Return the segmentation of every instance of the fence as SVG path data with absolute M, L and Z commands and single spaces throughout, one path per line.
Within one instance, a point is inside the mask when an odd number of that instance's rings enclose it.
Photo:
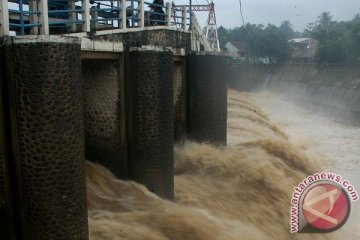
M 179 29 L 188 29 L 190 18 L 190 14 L 185 7 L 179 9 L 173 3 L 168 2 L 164 5 L 159 5 L 141 0 L 118 0 L 114 1 L 104 0 L 0 0 L 0 36 L 13 35 L 35 35 L 64 34 L 85 32 L 88 33 L 104 30 L 135 28 L 144 28 L 156 26 L 162 26 Z

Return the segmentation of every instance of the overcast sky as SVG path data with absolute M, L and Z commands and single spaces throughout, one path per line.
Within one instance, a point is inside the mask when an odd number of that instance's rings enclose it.
M 333 19 L 339 21 L 352 19 L 355 14 L 360 13 L 360 0 L 241 0 L 245 23 L 249 22 L 259 24 L 265 24 L 270 23 L 278 25 L 284 20 L 290 20 L 295 30 L 299 31 L 303 31 L 308 23 L 315 22 L 317 17 L 324 11 L 328 11 L 333 15 Z M 218 27 L 223 24 L 227 29 L 242 25 L 239 8 L 239 0 L 214 0 Z M 202 12 L 196 13 L 203 26 L 206 22 L 207 14 Z M 193 4 L 206 4 L 206 0 L 192 0 Z M 175 3 L 180 4 L 188 4 L 190 1 L 182 0 L 175 0 Z

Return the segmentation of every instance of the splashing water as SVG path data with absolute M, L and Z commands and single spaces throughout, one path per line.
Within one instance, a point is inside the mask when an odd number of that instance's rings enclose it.
M 291 143 L 304 150 L 305 153 L 312 158 L 318 160 L 322 171 L 327 171 L 334 172 L 341 175 L 353 184 L 358 192 L 360 191 L 360 176 L 358 173 L 360 166 L 360 127 L 358 123 L 350 123 L 339 118 L 339 114 L 336 114 L 337 118 L 328 119 L 328 115 L 321 112 L 315 112 L 311 105 L 307 108 L 301 107 L 303 104 L 297 104 L 293 102 L 289 102 L 286 95 L 280 95 L 265 91 L 254 93 L 248 95 L 254 103 L 261 106 L 263 111 L 270 115 L 273 122 L 288 134 L 288 138 Z M 345 239 L 360 239 L 360 230 L 358 224 L 360 220 L 360 203 L 354 202 L 351 215 L 345 226 L 341 230 L 346 235 Z
M 261 101 L 262 94 L 239 93 L 230 89 L 228 103 L 228 147 L 217 147 L 206 144 L 187 142 L 175 146 L 175 203 L 165 200 L 148 191 L 144 186 L 133 182 L 117 180 L 105 167 L 87 162 L 87 186 L 90 236 L 90 240 L 140 239 L 169 239 L 176 240 L 193 239 L 197 240 L 274 239 L 335 239 L 344 238 L 342 230 L 329 234 L 318 235 L 298 234 L 293 235 L 289 233 L 290 198 L 294 187 L 309 174 L 324 170 L 323 161 L 319 161 L 311 142 L 306 143 L 305 138 L 296 137 L 296 125 L 291 125 L 285 117 L 286 111 L 281 118 L 274 107 L 274 114 L 268 112 L 273 110 L 266 95 Z M 258 106 L 264 107 L 265 113 Z M 357 235 L 351 235 L 355 240 Z M 269 121 L 274 119 L 275 124 Z

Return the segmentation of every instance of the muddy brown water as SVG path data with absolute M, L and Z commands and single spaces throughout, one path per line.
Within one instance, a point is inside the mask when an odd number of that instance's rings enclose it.
M 90 240 L 115 240 L 119 239 L 142 240 L 158 239 L 177 240 L 193 239 L 198 240 L 275 239 L 360 239 L 356 218 L 360 213 L 354 210 L 348 224 L 337 232 L 323 235 L 289 234 L 289 216 L 290 200 L 293 189 L 300 181 L 308 175 L 319 171 L 332 170 L 349 177 L 356 187 L 356 175 L 354 169 L 358 167 L 360 139 L 360 129 L 356 128 L 349 129 L 325 119 L 320 119 L 303 109 L 299 109 L 279 96 L 265 92 L 248 94 L 229 90 L 228 105 L 228 147 L 219 148 L 206 144 L 187 142 L 175 146 L 175 203 L 165 200 L 148 191 L 145 187 L 134 182 L 117 180 L 105 167 L 91 163 L 87 163 L 87 182 Z M 328 139 L 336 139 L 335 143 Z

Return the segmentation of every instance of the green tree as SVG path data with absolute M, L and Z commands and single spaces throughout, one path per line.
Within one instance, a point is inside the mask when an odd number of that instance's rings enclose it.
M 291 51 L 289 47 L 288 40 L 295 33 L 292 29 L 289 21 L 284 21 L 284 23 L 279 27 L 270 24 L 266 27 L 260 24 L 259 25 L 247 23 L 245 26 L 239 27 L 225 31 L 221 28 L 221 34 L 219 32 L 219 38 L 222 34 L 221 38 L 227 41 L 236 42 L 241 42 L 245 43 L 248 47 L 248 52 L 251 57 L 259 58 L 263 58 L 267 57 L 273 62 L 283 62 L 287 60 L 291 56 Z M 222 35 L 226 33 L 226 37 Z
M 311 31 L 311 37 L 315 39 L 319 40 L 318 54 L 318 58 L 320 62 L 333 63 L 341 63 L 347 61 L 347 57 L 346 50 L 344 46 L 344 26 L 332 20 L 332 15 L 328 12 L 324 12 L 319 16 L 313 31 Z
M 283 62 L 287 61 L 290 57 L 291 55 L 291 51 L 290 46 L 288 41 L 290 36 L 288 32 L 284 32 L 282 28 L 274 25 L 269 24 L 264 30 L 264 47 L 265 53 L 264 55 L 268 56 L 272 62 Z
M 350 37 L 349 43 L 349 47 L 350 47 L 349 51 L 351 59 L 351 60 L 355 60 L 358 61 L 360 57 L 360 14 L 357 14 L 352 20 L 349 24 L 349 39 Z
M 284 34 L 286 36 L 287 40 L 289 40 L 295 37 L 296 35 L 293 29 L 292 30 L 292 25 L 289 20 L 284 20 L 280 25 L 279 29 L 282 34 Z
M 320 41 L 324 41 L 328 39 L 333 33 L 334 28 L 333 27 L 336 22 L 337 21 L 333 21 L 332 18 L 331 14 L 328 12 L 324 12 L 319 16 L 313 31 L 311 33 L 312 37 Z
M 225 45 L 228 41 L 228 36 L 229 32 L 228 29 L 227 29 L 222 26 L 221 26 L 216 30 L 218 31 L 218 35 L 220 46 L 225 46 Z

